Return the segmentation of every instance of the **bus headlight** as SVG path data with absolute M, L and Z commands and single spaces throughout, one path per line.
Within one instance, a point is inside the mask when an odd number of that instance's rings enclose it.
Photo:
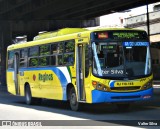
M 152 81 L 150 81 L 146 83 L 143 87 L 143 89 L 148 89 L 152 87 Z
M 95 81 L 92 81 L 92 84 L 95 89 L 103 91 L 109 91 L 109 88 L 103 84 L 100 83 Z

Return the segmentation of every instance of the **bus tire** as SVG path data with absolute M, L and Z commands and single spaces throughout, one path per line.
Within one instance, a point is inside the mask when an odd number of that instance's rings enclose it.
M 70 107 L 73 111 L 77 111 L 80 110 L 80 104 L 77 100 L 77 98 L 76 93 L 74 88 L 73 86 L 70 90 L 69 95 L 69 99 Z
M 30 87 L 31 86 L 27 85 L 25 91 L 25 97 L 26 103 L 27 105 L 31 105 L 35 104 L 36 105 L 40 105 L 42 101 L 42 99 L 40 98 L 36 98 L 32 97 Z
M 34 102 L 33 103 L 34 99 L 31 94 L 30 86 L 28 84 L 25 89 L 25 101 L 27 105 L 32 105 Z

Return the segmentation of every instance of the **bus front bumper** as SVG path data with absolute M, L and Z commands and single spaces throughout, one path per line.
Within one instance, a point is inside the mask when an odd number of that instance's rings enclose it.
M 150 89 L 134 92 L 106 92 L 97 90 L 93 90 L 92 93 L 92 103 L 97 103 L 110 102 L 108 103 L 113 102 L 128 102 L 139 101 L 148 100 L 152 98 L 153 90 L 153 88 L 150 88 Z

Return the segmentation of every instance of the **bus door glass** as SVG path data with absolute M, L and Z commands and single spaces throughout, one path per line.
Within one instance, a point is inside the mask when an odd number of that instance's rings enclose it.
M 19 86 L 19 54 L 17 53 L 15 53 L 14 58 L 14 81 L 15 85 L 16 95 L 19 95 L 20 91 Z
M 77 81 L 78 96 L 78 100 L 81 101 L 85 100 L 85 89 L 84 87 L 85 81 L 84 77 L 85 79 L 85 44 L 79 44 L 77 47 L 76 62 L 76 74 L 77 78 L 76 83 Z

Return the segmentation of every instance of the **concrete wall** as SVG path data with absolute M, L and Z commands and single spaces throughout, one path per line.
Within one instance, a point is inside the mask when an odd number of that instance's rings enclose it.
M 128 27 L 134 28 L 143 29 L 147 31 L 147 23 L 146 25 L 147 18 L 146 14 L 141 14 L 143 15 L 133 16 L 135 17 L 130 17 L 125 19 L 125 26 Z M 160 11 L 155 11 L 157 12 L 153 12 L 149 13 L 150 29 L 150 35 L 151 35 L 155 34 L 160 33 Z

